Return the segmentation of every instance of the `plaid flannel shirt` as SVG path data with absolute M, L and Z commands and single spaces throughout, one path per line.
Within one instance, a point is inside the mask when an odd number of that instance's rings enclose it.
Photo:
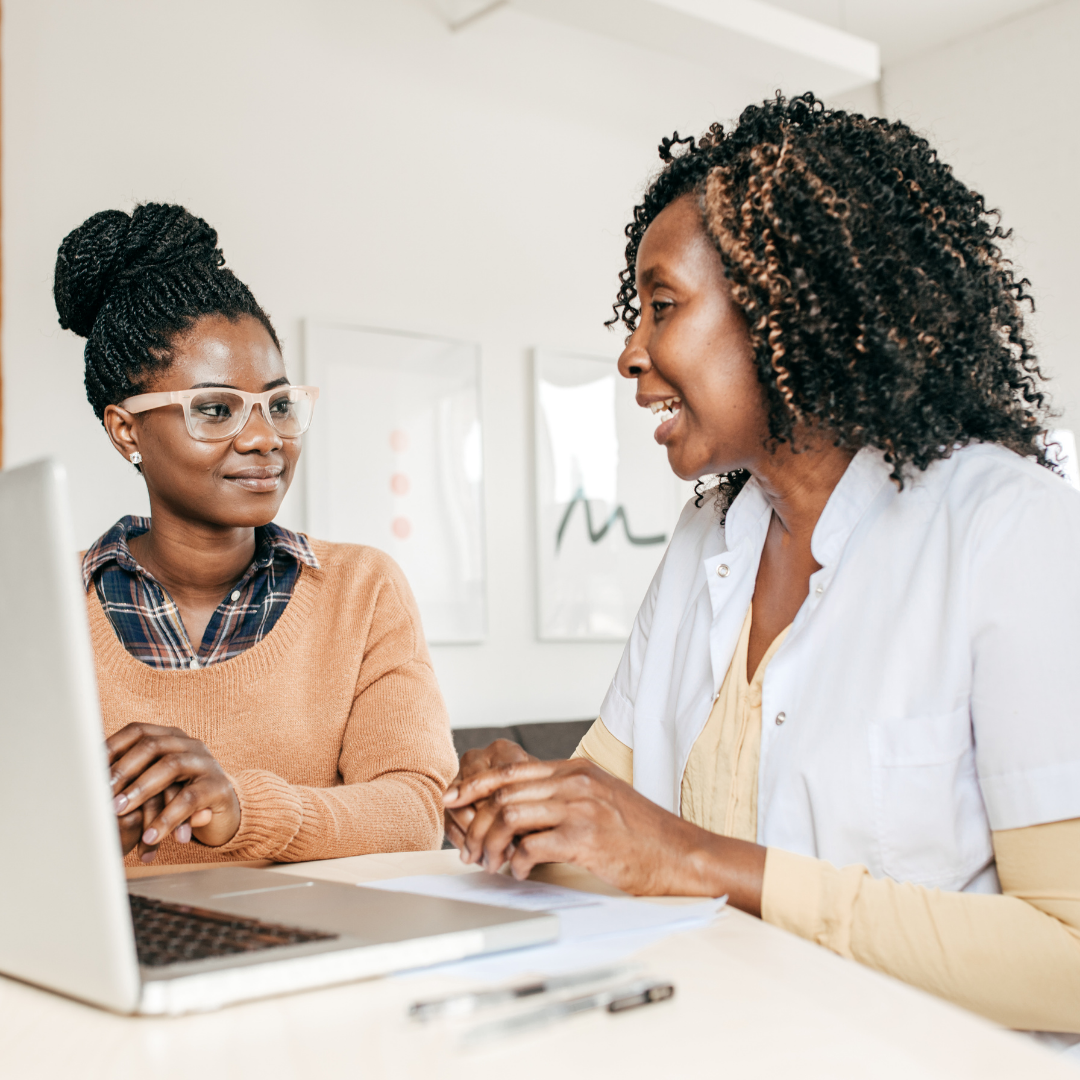
M 194 669 L 233 658 L 259 642 L 270 632 L 285 609 L 304 564 L 316 569 L 319 565 L 305 537 L 272 524 L 255 529 L 255 557 L 248 568 L 213 614 L 197 650 L 192 645 L 175 603 L 159 582 L 132 557 L 127 541 L 149 530 L 150 518 L 125 516 L 86 551 L 82 563 L 84 585 L 87 591 L 94 585 L 105 613 L 126 650 L 137 659 L 159 670 Z

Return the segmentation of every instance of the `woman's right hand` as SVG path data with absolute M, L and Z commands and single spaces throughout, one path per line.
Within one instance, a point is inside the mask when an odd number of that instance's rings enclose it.
M 459 772 L 451 783 L 445 797 L 452 800 L 462 785 L 478 775 L 507 764 L 540 760 L 526 752 L 520 745 L 505 739 L 498 739 L 484 748 L 467 751 L 461 758 Z M 444 815 L 444 825 L 446 836 L 461 853 L 464 848 L 465 836 L 481 802 L 454 809 L 446 809 Z
M 105 745 L 111 769 L 110 777 L 114 798 L 114 810 L 120 823 L 121 842 L 126 854 L 138 840 L 138 856 L 144 864 L 153 861 L 159 844 L 171 833 L 181 844 L 193 838 L 208 846 L 222 846 L 234 836 L 240 824 L 240 805 L 230 780 L 204 743 L 188 736 L 182 729 L 133 722 L 108 738 Z
M 117 817 L 121 842 L 122 854 L 126 856 L 136 845 L 140 843 L 139 857 L 156 850 L 158 845 L 148 845 L 140 842 L 143 834 L 168 803 L 170 803 L 182 789 L 182 785 L 174 784 L 161 793 L 152 797 L 135 811 Z M 191 838 L 191 825 L 187 821 L 175 830 L 173 834 L 180 843 L 188 843 Z

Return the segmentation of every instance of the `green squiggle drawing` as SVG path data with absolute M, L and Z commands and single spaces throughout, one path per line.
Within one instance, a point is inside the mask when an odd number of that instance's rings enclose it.
M 599 529 L 594 529 L 589 502 L 585 495 L 583 488 L 579 487 L 570 501 L 559 525 L 556 536 L 556 553 L 560 550 L 563 537 L 571 516 L 575 507 L 579 502 L 583 503 L 589 537 L 594 544 L 602 540 L 617 519 L 621 520 L 627 541 L 632 545 L 643 546 L 661 544 L 667 541 L 667 534 L 639 537 L 632 534 L 623 505 L 618 505 Z

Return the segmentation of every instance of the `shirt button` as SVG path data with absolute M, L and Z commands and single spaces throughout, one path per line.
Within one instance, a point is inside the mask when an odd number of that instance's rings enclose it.
M 717 575 L 722 578 L 726 578 L 730 572 L 729 566 L 726 564 L 719 564 L 717 567 Z
M 821 584 L 815 587 L 815 594 L 819 596 L 823 594 L 824 588 Z M 235 595 L 234 598 L 235 600 Z
M 198 659 L 193 657 L 189 663 L 189 668 L 192 670 L 196 670 L 200 668 L 200 665 Z
M 786 716 L 785 712 L 781 711 L 776 715 L 775 720 L 775 724 L 778 726 L 782 725 L 786 720 Z
M 231 595 L 231 600 L 235 602 L 235 601 L 239 600 L 241 594 L 239 590 L 234 590 Z

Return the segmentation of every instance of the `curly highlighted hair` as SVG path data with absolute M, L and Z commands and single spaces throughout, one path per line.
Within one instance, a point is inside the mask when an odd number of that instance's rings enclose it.
M 1023 319 L 1024 306 L 1034 309 L 1027 279 L 1017 278 L 999 243 L 1009 236 L 981 195 L 962 184 L 926 141 L 905 125 L 827 108 L 810 93 L 787 100 L 780 96 L 745 110 L 730 132 L 714 123 L 702 138 L 664 138 L 659 151 L 665 167 L 649 186 L 627 229 L 626 259 L 612 319 L 633 331 L 638 318 L 635 266 L 639 246 L 649 224 L 674 200 L 690 193 L 698 199 L 704 227 L 721 254 L 733 298 L 746 317 L 759 377 L 765 392 L 772 440 L 793 442 L 796 428 L 805 424 L 832 432 L 838 445 L 855 450 L 868 446 L 882 450 L 899 487 L 908 468 L 921 470 L 961 445 L 977 441 L 997 443 L 1048 466 L 1044 437 L 1049 403 Z M 720 477 L 720 497 L 728 503 L 748 477 L 734 473 Z

